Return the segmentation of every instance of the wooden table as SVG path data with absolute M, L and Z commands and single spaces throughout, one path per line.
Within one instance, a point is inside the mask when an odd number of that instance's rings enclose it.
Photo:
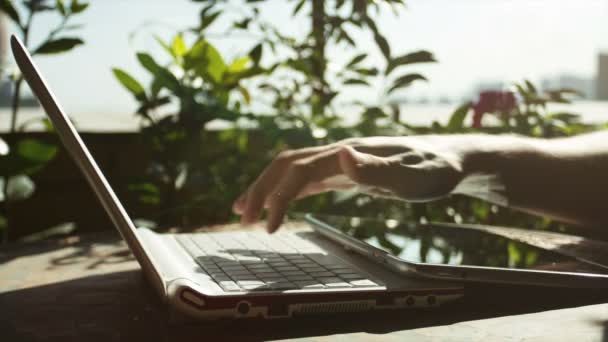
M 0 248 L 0 341 L 40 340 L 63 341 L 140 341 L 222 341 L 275 340 L 300 338 L 317 341 L 336 340 L 376 340 L 403 341 L 409 338 L 416 341 L 452 340 L 457 341 L 518 340 L 579 341 L 608 340 L 608 304 L 590 305 L 608 302 L 608 290 L 580 290 L 467 284 L 464 300 L 433 310 L 406 310 L 308 317 L 269 321 L 255 320 L 200 322 L 190 321 L 163 306 L 142 278 L 140 268 L 116 233 L 108 232 L 65 239 L 27 244 L 16 244 Z

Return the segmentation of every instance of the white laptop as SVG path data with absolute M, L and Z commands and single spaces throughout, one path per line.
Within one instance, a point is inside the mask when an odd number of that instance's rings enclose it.
M 246 230 L 231 232 L 187 234 L 158 234 L 150 230 L 136 228 L 85 145 L 41 76 L 27 51 L 17 37 L 11 36 L 11 45 L 14 56 L 26 80 L 49 116 L 66 149 L 73 158 L 140 265 L 150 284 L 168 305 L 186 314 L 203 319 L 257 317 L 268 318 L 291 317 L 295 315 L 361 311 L 405 307 L 434 307 L 463 296 L 462 284 L 440 281 L 408 278 L 393 272 L 361 255 L 351 253 L 321 235 L 310 230 L 297 231 L 286 229 L 272 235 L 260 230 Z

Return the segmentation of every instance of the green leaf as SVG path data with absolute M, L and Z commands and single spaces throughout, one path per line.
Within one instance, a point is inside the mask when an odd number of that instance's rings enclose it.
M 376 25 L 374 21 L 368 16 L 364 16 L 364 21 L 372 32 L 374 36 L 374 40 L 384 56 L 387 61 L 391 61 L 391 55 L 390 46 L 387 41 L 385 37 L 381 34 Z M 366 5 L 360 5 L 365 8 Z
M 171 98 L 168 96 L 158 97 L 158 90 L 153 90 L 154 97 L 151 99 L 146 101 L 138 108 L 137 113 L 140 114 L 153 123 L 154 120 L 148 115 L 148 111 L 162 106 L 171 102 Z
M 421 63 L 436 62 L 436 60 L 431 52 L 423 50 L 403 55 L 395 58 L 391 59 L 388 64 L 385 73 L 387 75 L 389 74 L 398 67 L 409 64 L 417 63 Z
M 367 55 L 365 52 L 354 57 L 346 66 L 346 68 L 351 68 L 353 67 L 364 60 L 367 56 Z
M 260 44 L 258 44 L 249 52 L 249 56 L 250 56 L 252 60 L 255 65 L 258 65 L 261 59 L 263 50 L 263 46 L 260 42 Z
M 537 93 L 536 87 L 528 80 L 524 80 L 525 83 L 528 91 L 530 93 L 536 95 Z
M 126 72 L 118 68 L 112 68 L 113 73 L 120 83 L 129 91 L 134 95 L 137 100 L 142 101 L 146 98 L 144 89 L 139 82 Z
M 374 106 L 366 109 L 362 114 L 363 117 L 367 120 L 374 120 L 382 118 L 386 118 L 388 116 L 381 108 Z
M 250 104 L 251 100 L 251 97 L 249 92 L 246 88 L 242 86 L 238 86 L 238 89 L 247 104 Z
M 547 116 L 548 119 L 558 120 L 568 124 L 580 123 L 581 119 L 580 115 L 572 113 L 564 112 L 558 112 L 560 113 L 555 113 L 548 115 Z
M 72 0 L 70 8 L 71 13 L 73 14 L 77 14 L 87 9 L 89 5 L 88 3 L 79 3 L 78 0 Z
M 82 40 L 78 38 L 73 38 L 61 38 L 44 42 L 44 43 L 35 50 L 33 54 L 52 54 L 65 52 L 70 50 L 79 45 L 84 44 Z
M 57 7 L 49 5 L 46 1 L 36 0 L 23 0 L 23 5 L 31 12 L 35 13 L 47 11 L 55 11 Z
M 237 85 L 240 80 L 254 77 L 263 74 L 268 74 L 272 71 L 256 66 L 252 66 L 252 67 L 245 69 L 240 72 L 234 73 L 227 73 L 224 75 L 223 86 L 230 88 L 231 87 Z
M 6 191 L 6 196 L 9 202 L 24 200 L 30 198 L 33 194 L 35 190 L 35 185 L 31 178 L 26 175 L 18 175 L 9 178 Z
M 135 55 L 136 56 L 141 65 L 147 70 L 153 74 L 156 74 L 161 67 L 160 67 L 148 53 L 140 52 Z
M 221 55 L 214 46 L 202 38 L 192 47 L 185 57 L 185 63 L 186 69 L 194 69 L 195 72 L 206 80 L 219 84 L 227 67 Z
M 221 11 L 217 11 L 217 12 L 207 15 L 206 13 L 202 15 L 200 21 L 201 21 L 199 29 L 201 31 L 205 29 L 213 23 L 219 16 L 222 12 Z
M 247 69 L 247 65 L 252 61 L 251 57 L 247 56 L 246 57 L 242 57 L 235 60 L 228 66 L 228 72 L 233 73 L 238 73 L 243 71 Z
M 160 203 L 161 194 L 159 189 L 157 185 L 147 182 L 149 183 L 137 183 L 128 185 L 128 190 L 136 193 L 140 201 L 145 204 L 156 205 Z
M 391 55 L 390 46 L 387 41 L 383 36 L 378 33 L 377 32 L 374 36 L 376 43 L 387 61 L 391 61 Z
M 246 18 L 242 20 L 243 21 L 233 23 L 233 27 L 240 29 L 245 30 L 247 29 L 249 25 L 252 20 L 252 18 Z
M 15 145 L 8 154 L 0 156 L 0 169 L 3 170 L 4 175 L 30 174 L 36 172 L 46 165 L 49 161 L 53 159 L 58 151 L 58 147 L 52 144 L 34 139 L 23 139 L 15 144 Z
M 32 163 L 38 163 L 40 164 L 48 162 L 54 158 L 58 150 L 57 146 L 37 140 L 33 139 L 25 139 L 17 143 L 16 150 L 19 157 L 28 161 Z
M 295 7 L 292 13 L 292 16 L 296 16 L 298 13 L 302 8 L 306 1 L 307 0 L 300 0 L 298 4 Z
M 179 80 L 167 69 L 157 64 L 155 60 L 148 54 L 143 52 L 140 52 L 136 54 L 138 60 L 143 67 L 147 70 L 154 75 L 154 79 L 152 83 L 152 94 L 157 95 L 162 87 L 164 87 L 170 90 L 175 93 L 178 93 L 180 85 Z
M 400 88 L 404 88 L 410 86 L 414 81 L 418 80 L 422 80 L 426 81 L 427 79 L 423 76 L 419 74 L 415 73 L 416 74 L 408 74 L 400 77 L 395 80 L 392 86 L 388 91 L 387 94 L 389 94 L 396 90 Z
M 20 16 L 13 5 L 13 2 L 10 0 L 1 0 L 0 3 L 0 11 L 4 12 L 7 15 L 19 26 L 21 26 Z
M 56 6 L 58 10 L 61 14 L 61 15 L 65 17 L 67 13 L 66 12 L 63 2 L 63 0 L 57 0 L 56 2 Z
M 169 55 L 170 55 L 175 58 L 176 57 L 173 53 L 173 49 L 163 40 L 158 36 L 155 35 L 154 37 L 155 39 L 163 49 L 169 53 Z
M 362 75 L 369 76 L 376 76 L 378 73 L 378 69 L 374 68 L 359 68 L 352 70 Z
M 464 121 L 472 105 L 471 102 L 467 102 L 456 109 L 453 113 L 448 123 L 447 128 L 452 132 L 457 132 L 463 129 L 464 125 Z
M 584 95 L 580 92 L 576 90 L 572 89 L 565 88 L 563 89 L 545 91 L 546 95 L 550 101 L 554 102 L 563 103 L 569 103 L 572 101 L 571 100 L 570 96 L 581 97 Z M 564 97 L 564 96 L 568 96 L 569 97 Z
M 187 52 L 187 48 L 182 36 L 181 35 L 177 35 L 174 39 L 172 45 L 172 54 L 175 56 L 180 57 L 184 56 Z
M 366 80 L 360 79 L 352 79 L 352 78 L 344 81 L 344 84 L 347 85 L 364 85 L 369 86 L 369 84 Z
M 519 84 L 515 84 L 516 89 L 520 96 L 522 96 L 525 100 L 529 100 L 531 98 L 529 93 Z
M 338 34 L 337 41 L 338 42 L 346 41 L 349 45 L 354 46 L 352 47 L 356 46 L 356 43 L 352 38 L 345 30 L 340 27 L 340 28 L 336 29 L 338 30 Z

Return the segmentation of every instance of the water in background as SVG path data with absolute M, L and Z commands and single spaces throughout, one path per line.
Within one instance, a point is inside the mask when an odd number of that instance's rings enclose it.
M 89 132 L 130 132 L 138 130 L 139 120 L 135 115 L 126 113 L 84 113 L 80 114 L 67 113 L 72 119 L 79 130 Z M 416 125 L 427 125 L 435 121 L 445 124 L 458 104 L 403 104 L 401 108 L 401 117 L 404 122 Z M 608 101 L 578 101 L 571 104 L 551 104 L 548 109 L 555 112 L 565 111 L 580 114 L 586 123 L 608 123 Z M 29 121 L 33 123 L 27 125 L 28 130 L 41 130 L 43 126 L 35 122 L 35 118 L 44 118 L 44 111 L 40 108 L 23 108 L 19 115 L 19 124 Z M 9 125 L 10 111 L 3 107 L 0 111 L 0 131 L 7 132 Z M 346 114 L 344 118 L 346 124 L 356 122 L 358 114 Z M 226 127 L 226 123 L 213 123 L 212 128 L 218 128 Z

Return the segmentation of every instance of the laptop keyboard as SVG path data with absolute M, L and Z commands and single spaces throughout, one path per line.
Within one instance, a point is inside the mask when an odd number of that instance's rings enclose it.
M 281 232 L 271 235 L 261 232 L 232 232 L 228 233 L 184 234 L 175 235 L 176 239 L 196 261 L 205 272 L 227 292 L 292 290 L 303 289 L 328 289 L 367 288 L 380 286 L 366 275 L 340 259 L 328 254 L 317 246 L 289 232 Z

